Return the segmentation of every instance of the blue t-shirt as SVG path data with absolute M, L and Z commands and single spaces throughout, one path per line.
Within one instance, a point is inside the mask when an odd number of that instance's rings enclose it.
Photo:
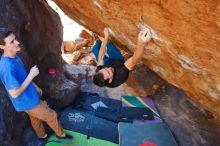
M 7 91 L 14 89 L 19 88 L 26 78 L 27 76 L 28 75 L 22 62 L 18 55 L 17 54 L 15 58 L 13 58 L 2 56 L 1 55 L 0 66 L 0 78 L 5 87 Z M 34 83 L 30 83 L 26 89 L 16 98 L 12 98 L 8 91 L 8 93 L 12 103 L 16 111 L 24 111 L 29 110 L 33 108 L 40 103 L 40 98 L 33 84 Z

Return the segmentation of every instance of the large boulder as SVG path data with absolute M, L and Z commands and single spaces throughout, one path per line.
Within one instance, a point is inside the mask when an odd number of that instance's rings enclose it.
M 46 93 L 42 95 L 46 96 L 44 97 L 43 98 L 48 101 L 49 105 L 54 109 L 63 109 L 68 106 L 75 100 L 76 96 L 78 93 L 80 89 L 80 86 L 76 83 L 66 78 L 65 76 L 61 75 L 57 77 L 49 77 L 48 74 L 45 78 L 50 86 L 48 86 L 44 88 L 46 92 Z
M 22 141 L 21 140 L 23 136 L 24 132 L 24 130 L 28 128 L 28 124 L 27 117 L 24 113 L 17 113 L 13 107 L 2 84 L 1 83 L 0 90 L 0 137 L 1 145 L 5 146 L 6 145 L 16 146 L 17 145 L 22 145 Z
M 66 1 L 62 0 L 54 0 L 66 14 L 85 27 L 98 33 L 98 34 L 102 34 L 104 27 L 109 27 L 113 40 L 122 48 L 127 49 L 131 52 L 134 52 L 138 33 L 141 29 L 147 27 L 151 29 L 153 38 L 152 42 L 146 48 L 144 55 L 145 64 L 170 83 L 184 90 L 193 100 L 207 108 L 213 112 L 220 114 L 220 69 L 220 55 L 219 51 L 220 35 L 219 31 L 220 29 L 220 1 L 210 1 L 172 0 L 161 1 L 157 0 L 136 0 L 130 1 L 114 0 L 93 0 L 89 1 L 75 0 L 70 0 Z

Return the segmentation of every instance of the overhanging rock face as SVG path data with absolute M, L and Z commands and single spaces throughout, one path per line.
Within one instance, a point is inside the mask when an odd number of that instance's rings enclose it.
M 220 45 L 220 1 L 210 1 L 172 0 L 119 0 L 92 0 L 88 1 L 76 0 L 54 0 L 60 6 L 63 11 L 77 22 L 89 29 L 101 34 L 105 26 L 109 27 L 111 35 L 112 35 L 114 40 L 117 40 L 117 44 L 133 52 L 134 52 L 138 33 L 142 28 L 149 27 L 153 33 L 153 41 L 146 47 L 144 55 L 144 61 L 146 65 L 156 72 L 163 78 L 172 84 L 182 89 L 191 96 L 193 100 L 214 112 L 220 114 Z

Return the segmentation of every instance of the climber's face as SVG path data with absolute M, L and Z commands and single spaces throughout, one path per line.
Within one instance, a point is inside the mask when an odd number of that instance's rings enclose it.
M 98 71 L 99 73 L 103 74 L 104 78 L 104 80 L 108 80 L 109 83 L 111 83 L 113 79 L 114 72 L 114 68 L 110 67 L 105 67 Z

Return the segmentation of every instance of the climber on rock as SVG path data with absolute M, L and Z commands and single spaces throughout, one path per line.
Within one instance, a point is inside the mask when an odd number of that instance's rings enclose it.
M 97 39 L 94 46 L 93 46 L 92 50 L 96 58 L 97 63 L 97 67 L 96 72 L 93 78 L 93 82 L 98 86 L 102 87 L 107 86 L 105 87 L 113 88 L 119 86 L 128 80 L 129 73 L 141 59 L 144 53 L 144 49 L 146 44 L 150 41 L 151 38 L 150 29 L 147 29 L 140 31 L 139 35 L 138 35 L 137 48 L 132 57 L 125 61 L 124 58 L 120 52 L 117 48 L 112 42 L 108 42 L 109 37 L 109 33 L 107 28 L 105 28 L 104 31 L 104 37 L 101 42 L 99 39 Z
M 63 141 L 69 141 L 73 139 L 73 137 L 64 133 L 63 127 L 59 123 L 57 118 L 57 114 L 54 110 L 50 109 L 44 101 L 40 100 L 40 96 L 42 95 L 42 91 L 32 80 L 40 73 L 36 65 L 30 69 L 29 73 L 26 72 L 24 65 L 17 53 L 21 50 L 20 44 L 17 40 L 13 32 L 10 31 L 6 28 L 0 28 L 0 47 L 3 51 L 0 61 L 0 78 L 2 82 L 6 89 L 12 103 L 16 111 L 21 112 L 25 112 L 29 115 L 31 123 L 39 139 L 46 140 L 48 136 L 44 129 L 42 121 L 45 121 L 51 128 L 55 133 L 58 140 Z

